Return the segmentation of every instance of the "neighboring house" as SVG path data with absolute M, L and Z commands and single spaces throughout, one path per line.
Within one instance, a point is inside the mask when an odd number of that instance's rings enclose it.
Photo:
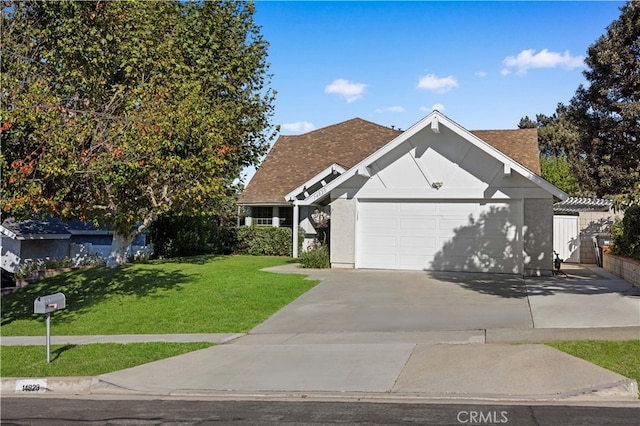
M 78 264 L 88 257 L 97 256 L 106 259 L 109 253 L 113 233 L 109 230 L 96 228 L 90 224 L 85 224 L 78 220 L 66 222 L 56 219 L 35 219 L 18 222 L 7 218 L 0 227 L 2 262 L 2 268 L 13 273 L 24 263 L 28 261 L 40 261 L 48 259 L 60 259 L 68 258 Z M 145 235 L 139 235 L 131 246 L 133 253 L 146 249 Z
M 436 110 L 403 133 L 358 118 L 297 136 L 280 136 L 240 198 L 238 203 L 246 208 L 246 225 L 287 226 L 298 223 L 306 231 L 305 244 L 316 235 L 311 216 L 317 207 L 330 215 L 330 258 L 332 267 L 490 272 L 536 275 L 550 274 L 552 270 L 553 201 L 567 199 L 566 194 L 539 176 L 540 170 L 536 129 L 468 131 Z M 297 255 L 297 233 L 293 232 L 295 258 Z
M 601 244 L 611 239 L 611 227 L 617 219 L 622 219 L 623 215 L 612 210 L 612 201 L 605 199 L 579 198 L 572 197 L 554 204 L 554 250 L 559 253 L 559 257 L 565 262 L 601 265 L 601 256 L 598 238 Z

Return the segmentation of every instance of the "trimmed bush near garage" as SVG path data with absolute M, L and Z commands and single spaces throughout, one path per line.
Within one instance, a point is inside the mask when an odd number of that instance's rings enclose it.
M 314 248 L 305 252 L 300 255 L 298 260 L 303 268 L 313 268 L 317 269 L 328 268 L 330 267 L 330 259 L 328 247 L 326 245 Z

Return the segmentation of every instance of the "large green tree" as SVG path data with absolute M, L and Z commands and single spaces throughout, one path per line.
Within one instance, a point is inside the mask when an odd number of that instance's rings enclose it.
M 115 233 L 109 263 L 113 266 L 124 262 L 125 249 L 137 234 L 146 229 L 158 216 L 172 211 L 195 212 L 214 209 L 234 190 L 233 185 L 243 167 L 256 164 L 266 150 L 276 131 L 271 125 L 274 92 L 269 87 L 267 47 L 253 18 L 253 3 L 230 1 L 185 2 L 171 0 L 163 1 L 6 1 L 2 12 L 1 113 L 3 213 L 19 218 L 50 215 L 65 218 L 75 217 L 111 226 Z
M 589 84 L 580 86 L 569 104 L 567 112 L 570 121 L 578 132 L 578 140 L 572 156 L 583 158 L 586 167 L 579 168 L 578 180 L 598 196 L 623 194 L 630 198 L 637 197 L 640 190 L 640 1 L 628 1 L 621 9 L 621 16 L 607 28 L 607 32 L 590 46 L 587 53 L 586 64 L 588 68 L 583 72 Z
M 537 114 L 535 121 L 526 116 L 521 119 L 518 125 L 519 128 L 538 128 L 538 144 L 542 177 L 567 193 L 571 196 L 577 196 L 584 193 L 576 178 L 579 168 L 584 167 L 584 162 L 580 156 L 570 156 L 570 153 L 574 152 L 577 141 L 577 131 L 567 119 L 565 106 L 559 104 L 555 113 L 550 116 L 543 114 Z

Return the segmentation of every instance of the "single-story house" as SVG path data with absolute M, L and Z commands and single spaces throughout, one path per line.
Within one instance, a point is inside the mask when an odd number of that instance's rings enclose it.
M 594 198 L 571 197 L 554 204 L 554 249 L 564 262 L 587 264 L 601 264 L 600 249 L 599 245 L 611 240 L 611 225 L 624 216 L 619 212 L 613 212 L 613 200 Z
M 319 210 L 329 215 L 330 265 L 335 268 L 359 268 L 491 272 L 531 275 L 551 274 L 553 266 L 553 203 L 569 196 L 540 177 L 537 129 L 469 131 L 436 110 L 404 132 L 357 118 L 297 136 L 280 136 L 237 202 L 245 208 L 245 224 L 263 226 L 301 226 L 305 231 L 306 245 L 317 235 L 313 214 Z M 294 257 L 297 256 L 297 232 L 293 232 Z
M 30 261 L 41 261 L 49 259 L 56 259 L 60 260 L 67 258 L 79 265 L 87 258 L 95 256 L 106 259 L 109 253 L 113 235 L 113 231 L 102 228 L 97 228 L 91 224 L 86 224 L 78 220 L 72 220 L 67 222 L 53 218 L 22 220 L 5 219 L 0 226 L 0 236 L 2 260 L 2 268 L 10 272 L 16 272 L 23 263 Z M 146 235 L 140 234 L 129 248 L 135 252 L 147 250 Z

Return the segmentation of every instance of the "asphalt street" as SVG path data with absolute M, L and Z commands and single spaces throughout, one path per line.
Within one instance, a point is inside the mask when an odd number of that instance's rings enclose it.
M 136 399 L 131 400 L 26 398 L 2 398 L 1 422 L 3 426 L 50 425 L 201 425 L 438 425 L 466 425 L 575 426 L 630 425 L 637 426 L 640 413 L 639 408 L 620 405 L 613 407 L 552 405 L 462 404 L 433 404 L 350 402 L 286 401 L 203 401 L 180 400 Z

